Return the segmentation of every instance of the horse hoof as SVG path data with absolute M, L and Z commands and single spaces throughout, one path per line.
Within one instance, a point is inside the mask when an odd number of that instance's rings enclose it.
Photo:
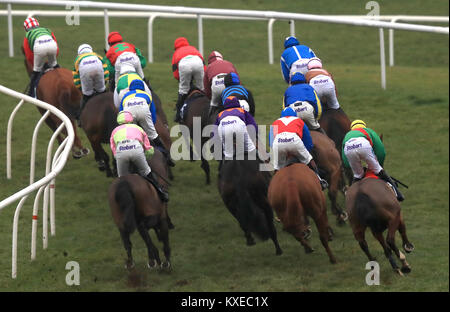
M 280 248 L 276 250 L 276 254 L 277 256 L 282 255 L 283 252 Z
M 340 220 L 341 220 L 345 223 L 348 219 L 348 215 L 347 212 L 342 212 L 339 216 Z
M 157 268 L 158 264 L 156 260 L 153 260 L 151 264 L 150 261 L 147 263 L 147 268 L 149 268 L 151 270 Z
M 72 157 L 75 159 L 79 159 L 83 157 L 83 153 L 82 155 L 81 151 L 75 151 L 77 152 L 72 152 Z
M 401 270 L 397 268 L 396 270 L 395 268 L 395 272 L 399 275 L 403 277 L 404 275 Z
M 305 247 L 305 253 L 308 254 L 315 252 L 314 251 L 314 249 L 310 247 Z
M 411 268 L 408 266 L 404 266 L 401 268 L 401 272 L 407 274 L 411 272 Z
M 414 245 L 411 243 L 407 243 L 403 245 L 403 248 L 406 253 L 411 253 L 414 249 Z
M 134 261 L 126 261 L 125 268 L 125 269 L 130 270 L 134 268 L 135 266 L 135 265 Z
M 166 262 L 162 262 L 160 266 L 161 269 L 165 271 L 170 271 L 171 269 L 171 263 L 168 261 L 164 261 Z
M 311 236 L 312 232 L 312 230 L 313 229 L 309 228 L 303 232 L 304 238 L 304 239 L 309 240 Z
M 333 257 L 334 258 L 330 258 L 330 262 L 333 264 L 336 264 L 337 262 L 337 260 Z
M 83 148 L 82 147 L 81 152 L 83 155 L 84 156 L 88 155 L 90 152 L 91 151 L 87 148 Z

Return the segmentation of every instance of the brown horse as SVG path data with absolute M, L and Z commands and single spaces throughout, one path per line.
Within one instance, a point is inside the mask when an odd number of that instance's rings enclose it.
M 77 130 L 75 124 L 75 115 L 80 106 L 81 92 L 75 87 L 71 70 L 64 68 L 56 68 L 44 73 L 40 79 L 36 89 L 37 98 L 49 104 L 54 106 L 67 115 L 71 121 L 75 136 L 72 152 L 73 157 L 77 159 L 87 155 L 89 153 L 89 149 L 83 147 L 80 139 L 77 134 Z M 59 118 L 52 114 L 51 113 L 45 121 L 54 132 L 62 122 Z M 25 58 L 24 62 L 28 75 L 30 76 L 33 70 L 32 66 Z M 58 135 L 58 141 L 60 145 L 64 138 L 62 135 Z M 47 111 L 40 108 L 37 109 L 43 114 Z M 62 134 L 67 135 L 65 129 Z M 22 46 L 22 52 L 24 55 L 24 50 Z
M 219 172 L 218 188 L 222 199 L 228 209 L 237 220 L 244 233 L 249 246 L 255 244 L 252 233 L 256 234 L 259 239 L 266 240 L 270 237 L 275 245 L 276 255 L 281 255 L 282 251 L 278 243 L 276 230 L 273 221 L 273 211 L 269 204 L 267 197 L 267 192 L 270 181 L 270 175 L 268 171 L 259 171 L 260 160 L 226 160 L 222 165 Z
M 130 236 L 136 228 L 146 244 L 148 253 L 148 259 L 147 267 L 152 268 L 159 266 L 164 269 L 169 269 L 171 266 L 170 262 L 169 225 L 170 221 L 167 210 L 167 204 L 161 201 L 154 186 L 145 179 L 136 174 L 131 174 L 120 177 L 114 180 L 109 189 L 109 201 L 112 217 L 119 230 L 123 244 L 127 252 L 126 268 L 130 269 L 134 267 L 134 263 L 132 255 L 132 245 L 130 240 Z M 163 174 L 160 170 L 164 167 L 164 157 L 159 151 L 155 151 L 154 155 L 150 161 L 152 170 L 159 175 L 161 185 L 165 185 L 161 180 Z M 163 249 L 165 257 L 165 261 L 161 263 L 158 249 L 153 243 L 148 232 L 152 228 L 153 228 L 159 240 L 163 242 Z
M 107 177 L 117 176 L 116 170 L 113 157 L 113 164 L 111 169 L 109 156 L 102 147 L 102 144 L 109 144 L 111 134 L 114 128 L 118 126 L 116 119 L 117 114 L 117 110 L 114 105 L 112 92 L 106 92 L 97 95 L 89 99 L 81 113 L 80 118 L 81 122 L 81 126 L 90 142 L 92 148 L 95 154 L 95 159 L 98 165 L 98 169 L 101 171 L 106 171 Z
M 342 143 L 345 136 L 350 130 L 351 121 L 341 107 L 338 109 L 328 109 L 324 110 L 321 117 L 319 121 L 320 125 L 324 130 L 330 139 L 334 142 L 336 147 L 340 154 L 342 147 Z M 348 184 L 350 184 L 352 180 L 353 175 L 351 170 L 347 169 L 343 169 L 348 180 Z
M 314 251 L 305 238 L 306 220 L 308 216 L 312 217 L 316 224 L 320 237 L 321 242 L 325 249 L 332 264 L 337 262 L 329 247 L 328 242 L 331 238 L 326 209 L 326 201 L 319 182 L 315 173 L 304 164 L 295 163 L 280 170 L 273 176 L 268 189 L 268 199 L 271 206 L 276 212 L 278 217 L 283 225 L 283 229 L 294 236 L 300 242 L 304 248 L 306 253 L 310 253 Z
M 344 179 L 342 163 L 340 154 L 336 148 L 334 143 L 328 136 L 316 131 L 311 131 L 312 140 L 314 145 L 312 153 L 317 165 L 322 178 L 328 181 L 329 185 L 328 190 L 328 196 L 331 202 L 331 211 L 336 216 L 338 224 L 343 224 L 347 219 L 347 213 L 337 204 L 337 196 L 339 192 L 345 184 Z
M 385 255 L 388 259 L 393 269 L 402 276 L 405 273 L 409 273 L 411 269 L 404 254 L 396 247 L 395 240 L 395 234 L 397 229 L 401 235 L 405 252 L 410 253 L 414 248 L 407 238 L 405 224 L 402 215 L 400 205 L 393 191 L 385 182 L 377 178 L 373 173 L 367 172 L 366 178 L 351 185 L 346 194 L 346 206 L 353 233 L 361 248 L 367 256 L 370 261 L 376 260 L 369 251 L 367 243 L 365 239 L 365 231 L 368 226 L 371 229 L 372 233 L 382 246 Z M 402 263 L 401 270 L 397 265 L 392 255 L 392 250 Z M 383 232 L 387 229 L 388 231 L 386 241 L 383 236 Z
M 199 129 L 202 129 L 209 124 L 208 117 L 210 102 L 208 98 L 205 93 L 197 89 L 192 89 L 189 93 L 188 97 L 186 99 L 186 105 L 184 109 L 184 114 L 183 121 L 180 123 L 188 127 L 190 135 L 190 138 L 192 138 L 194 133 L 194 117 L 200 118 L 201 124 Z M 210 184 L 210 167 L 208 162 L 203 156 L 202 149 L 208 138 L 202 136 L 200 146 L 196 146 L 196 150 L 200 151 L 201 167 L 204 171 L 206 176 L 206 184 Z M 189 159 L 193 160 L 193 149 L 191 143 L 187 142 L 190 146 L 191 158 Z M 190 139 L 184 138 L 188 141 Z

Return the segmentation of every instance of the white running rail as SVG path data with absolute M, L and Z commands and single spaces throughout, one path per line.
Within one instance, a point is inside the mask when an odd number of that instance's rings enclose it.
M 55 178 L 62 170 L 66 163 L 74 141 L 74 131 L 70 120 L 66 115 L 56 108 L 49 104 L 15 91 L 0 85 L 0 92 L 21 100 L 11 114 L 8 122 L 7 145 L 7 178 L 11 180 L 11 143 L 13 120 L 19 108 L 26 102 L 33 104 L 47 111 L 41 118 L 37 124 L 33 133 L 30 167 L 30 185 L 18 192 L 8 197 L 0 202 L 0 211 L 15 201 L 20 200 L 15 211 L 13 223 L 12 254 L 12 278 L 17 278 L 17 253 L 18 225 L 19 217 L 23 204 L 31 193 L 38 190 L 34 203 L 32 221 L 31 254 L 31 259 L 34 260 L 36 255 L 36 240 L 38 211 L 39 199 L 44 192 L 43 207 L 43 248 L 46 249 L 48 245 L 48 203 L 50 200 L 50 219 L 51 235 L 55 235 Z M 50 113 L 55 115 L 62 120 L 62 124 L 58 128 L 53 134 L 48 144 L 45 176 L 36 182 L 34 180 L 34 163 L 36 150 L 37 134 L 40 127 Z M 57 149 L 52 158 L 52 153 L 54 142 L 64 127 L 66 130 L 67 136 Z

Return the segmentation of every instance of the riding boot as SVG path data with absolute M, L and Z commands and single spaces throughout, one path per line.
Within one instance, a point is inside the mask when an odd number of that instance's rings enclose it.
M 53 66 L 53 70 L 54 69 L 60 68 L 60 65 L 59 64 L 55 64 L 57 65 Z
M 405 199 L 401 192 L 398 189 L 397 185 L 387 173 L 383 170 L 381 170 L 377 175 L 378 177 L 387 182 L 391 184 L 395 191 L 397 195 L 397 200 L 400 202 L 404 200 Z
M 316 129 L 315 130 L 325 135 L 327 135 L 323 128 L 320 127 Z
M 187 95 L 188 94 L 178 94 L 178 97 L 176 105 L 176 112 L 175 116 L 174 121 L 179 123 L 180 122 L 182 121 L 182 118 L 180 114 L 181 113 L 181 109 L 184 104 L 184 100 L 186 99 Z
M 168 202 L 169 199 L 168 194 L 165 190 L 163 190 L 157 181 L 153 174 L 153 172 L 150 172 L 146 177 L 145 175 L 146 180 L 148 180 L 155 188 L 160 198 L 163 202 Z
M 324 189 L 328 188 L 328 182 L 320 177 L 318 169 L 316 164 L 314 160 L 315 159 L 310 159 L 312 160 L 308 163 L 308 167 L 313 170 L 318 178 L 322 188 L 322 190 L 326 190 Z
M 351 183 L 351 185 L 352 185 L 357 182 L 363 179 L 361 178 L 353 177 L 353 179 Z
M 159 137 L 159 136 L 155 138 L 152 143 L 156 146 L 160 148 L 160 150 L 163 154 L 167 160 L 167 164 L 171 167 L 174 167 L 175 165 L 175 164 L 171 158 L 170 153 L 165 147 Z
M 41 72 L 33 71 L 30 78 L 30 83 L 28 96 L 36 98 L 36 83 L 40 73 Z

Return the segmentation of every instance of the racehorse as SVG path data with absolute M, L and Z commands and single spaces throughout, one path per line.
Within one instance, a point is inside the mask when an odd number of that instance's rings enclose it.
M 117 176 L 116 168 L 113 157 L 113 165 L 111 170 L 109 157 L 103 148 L 101 144 L 109 144 L 111 134 L 114 128 L 118 126 L 116 119 L 117 114 L 117 110 L 114 105 L 112 92 L 106 92 L 94 96 L 88 100 L 80 116 L 81 126 L 90 142 L 95 154 L 95 159 L 98 165 L 98 169 L 101 171 L 106 171 L 107 177 Z
M 89 152 L 89 149 L 83 147 L 80 139 L 77 134 L 77 130 L 75 124 L 75 117 L 80 105 L 81 93 L 75 86 L 73 80 L 72 72 L 68 69 L 59 67 L 61 68 L 52 69 L 43 73 L 36 88 L 36 95 L 38 99 L 54 106 L 67 115 L 71 121 L 75 137 L 72 149 L 72 156 L 76 159 L 86 156 Z M 52 114 L 49 114 L 45 121 L 52 131 L 56 131 L 56 130 L 62 122 L 59 118 Z M 24 63 L 29 77 L 33 71 L 33 67 L 25 58 Z M 63 136 L 61 134 L 57 138 L 60 145 L 63 140 Z M 47 111 L 38 107 L 38 109 L 42 115 Z M 67 135 L 65 128 L 62 134 Z M 21 52 L 25 55 L 23 46 Z
M 111 212 L 113 219 L 119 230 L 123 244 L 127 253 L 126 268 L 130 269 L 134 267 L 134 263 L 132 255 L 132 245 L 130 240 L 130 236 L 136 228 L 146 244 L 148 252 L 148 261 L 147 265 L 150 269 L 159 266 L 164 269 L 170 269 L 170 256 L 171 252 L 169 242 L 169 232 L 170 220 L 167 209 L 167 204 L 161 201 L 154 186 L 142 177 L 136 174 L 130 174 L 115 179 L 110 186 L 108 195 Z M 159 178 L 160 185 L 165 186 L 163 178 L 164 174 L 161 170 L 164 166 L 164 157 L 161 152 L 157 150 L 150 161 L 152 170 Z M 153 243 L 148 232 L 153 227 L 159 241 L 163 241 L 163 249 L 165 257 L 165 261 L 161 263 L 158 249 Z
M 328 224 L 325 198 L 318 179 L 314 172 L 304 164 L 295 163 L 281 169 L 275 173 L 270 183 L 268 191 L 268 200 L 283 225 L 283 229 L 294 236 L 300 242 L 304 248 L 306 253 L 310 253 L 314 251 L 310 246 L 305 237 L 306 223 L 306 218 L 309 216 L 313 218 L 317 227 L 320 237 L 321 242 L 325 249 L 332 264 L 337 262 L 329 247 L 328 242 L 331 238 L 331 229 Z
M 182 124 L 188 127 L 190 134 L 190 138 L 192 138 L 194 133 L 194 118 L 199 116 L 201 123 L 200 128 L 202 129 L 210 123 L 208 120 L 208 116 L 210 101 L 204 92 L 195 88 L 191 89 L 186 99 L 185 104 L 182 109 L 183 113 Z M 208 162 L 203 156 L 202 149 L 208 138 L 201 136 L 201 146 L 196 148 L 200 151 L 201 167 L 204 171 L 206 176 L 206 184 L 210 184 L 210 167 Z M 189 141 L 189 138 L 185 138 L 186 142 L 190 146 L 191 162 L 193 159 L 193 150 L 192 146 Z
M 396 247 L 395 240 L 395 234 L 397 229 L 401 235 L 405 252 L 410 253 L 414 248 L 407 238 L 405 224 L 402 216 L 400 203 L 397 200 L 393 190 L 389 187 L 387 183 L 380 179 L 371 171 L 367 171 L 364 179 L 353 184 L 346 192 L 346 207 L 353 233 L 361 248 L 367 256 L 370 261 L 376 260 L 369 251 L 367 243 L 365 239 L 365 231 L 368 226 L 371 230 L 373 235 L 379 242 L 383 248 L 385 256 L 387 257 L 392 267 L 398 274 L 407 273 L 411 271 L 410 265 L 406 262 L 406 256 Z M 392 250 L 402 263 L 400 270 L 392 255 Z M 383 232 L 387 229 L 388 231 L 386 241 L 383 236 Z
M 328 196 L 331 202 L 331 211 L 336 216 L 338 224 L 343 224 L 347 219 L 347 213 L 338 205 L 337 200 L 338 192 L 343 189 L 344 179 L 342 163 L 340 154 L 336 148 L 334 143 L 328 136 L 316 131 L 311 131 L 311 135 L 314 146 L 312 151 L 313 157 L 315 160 L 322 178 L 328 181 L 329 185 L 328 190 Z
M 267 192 L 270 181 L 270 176 L 269 172 L 259 170 L 260 161 L 247 159 L 239 160 L 234 159 L 224 161 L 219 172 L 218 189 L 224 203 L 233 216 L 237 219 L 241 228 L 244 232 L 248 246 L 256 244 L 252 235 L 253 232 L 258 238 L 265 241 L 270 237 L 275 245 L 276 255 L 281 255 L 282 251 L 278 243 L 276 230 L 273 221 L 273 211 L 267 199 Z
M 325 109 L 319 121 L 320 125 L 324 130 L 330 139 L 334 142 L 337 149 L 340 152 L 342 148 L 342 143 L 345 136 L 350 130 L 351 121 L 343 110 L 340 108 L 338 109 Z M 344 171 L 350 185 L 353 175 L 350 169 L 345 169 Z

